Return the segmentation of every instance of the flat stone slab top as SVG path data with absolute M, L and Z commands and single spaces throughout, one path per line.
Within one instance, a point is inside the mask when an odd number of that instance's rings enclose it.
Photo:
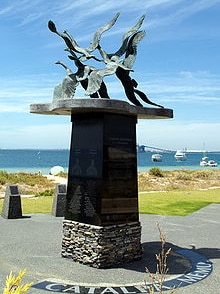
M 30 112 L 35 114 L 56 115 L 72 115 L 81 113 L 96 112 L 102 112 L 117 113 L 137 116 L 138 119 L 158 119 L 173 118 L 173 110 L 165 108 L 155 108 L 136 106 L 132 105 L 125 101 L 113 99 L 101 98 L 75 98 L 71 99 L 61 100 L 56 100 L 55 102 L 43 104 L 30 104 Z

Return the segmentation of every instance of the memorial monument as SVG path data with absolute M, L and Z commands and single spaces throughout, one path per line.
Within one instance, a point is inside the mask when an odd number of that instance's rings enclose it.
M 144 16 L 122 36 L 122 44 L 115 53 L 107 53 L 101 45 L 102 34 L 113 27 L 119 16 L 118 12 L 111 20 L 96 31 L 90 45 L 86 48 L 81 47 L 67 30 L 59 32 L 52 21 L 48 22 L 49 30 L 62 38 L 67 47 L 65 50 L 76 68 L 75 73 L 62 61 L 55 62 L 64 68 L 66 75 L 61 83 L 55 87 L 52 103 L 40 104 L 33 104 L 29 107 L 31 113 L 50 115 L 67 115 L 71 116 L 72 128 L 65 215 L 63 222 L 62 256 L 72 259 L 77 262 L 100 268 L 105 268 L 140 259 L 142 255 L 141 236 L 141 225 L 139 221 L 138 204 L 137 169 L 136 134 L 137 119 L 161 119 L 173 117 L 173 111 L 155 103 L 149 100 L 146 94 L 138 89 L 138 82 L 131 77 L 132 68 L 137 54 L 137 47 L 146 32 L 139 30 L 144 20 Z M 128 102 L 118 99 L 111 99 L 108 93 L 108 88 L 104 81 L 105 76 L 115 75 L 121 83 Z M 89 98 L 75 98 L 75 91 L 78 86 L 83 87 Z M 144 107 L 142 103 L 146 103 L 155 107 Z M 94 63 L 100 65 L 95 68 Z M 91 60 L 93 65 L 88 65 Z

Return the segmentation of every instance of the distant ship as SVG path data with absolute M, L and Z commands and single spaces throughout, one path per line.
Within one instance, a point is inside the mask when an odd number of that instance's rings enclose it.
M 162 160 L 162 155 L 157 153 L 155 155 L 154 153 L 151 157 L 151 160 L 154 162 L 161 162 Z
M 178 152 L 177 150 L 174 156 L 177 161 L 185 161 L 187 158 L 186 153 L 183 151 L 178 150 Z

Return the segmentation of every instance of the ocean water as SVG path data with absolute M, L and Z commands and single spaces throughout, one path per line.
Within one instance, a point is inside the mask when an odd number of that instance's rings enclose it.
M 186 153 L 187 160 L 183 161 L 178 161 L 174 158 L 175 152 L 165 153 L 161 153 L 162 155 L 162 161 L 160 162 L 152 162 L 151 157 L 153 153 L 149 152 L 145 152 L 143 153 L 138 153 L 138 171 L 146 171 L 153 167 L 158 167 L 162 169 L 163 170 L 178 170 L 182 169 L 193 170 L 216 169 L 220 169 L 220 152 L 208 152 L 205 154 L 208 158 L 208 160 L 213 160 L 217 162 L 219 166 L 215 167 L 206 167 L 200 166 L 200 164 L 201 158 L 205 155 L 199 152 L 192 152 Z
M 69 158 L 69 150 L 25 150 L 14 150 L 0 149 L 0 169 L 8 172 L 9 173 L 21 172 L 36 173 L 40 172 L 43 174 L 50 174 L 50 169 L 54 166 L 62 166 L 65 172 L 69 171 L 68 170 Z
M 0 149 L 0 169 L 9 172 L 7 173 L 21 172 L 36 173 L 40 172 L 43 174 L 49 174 L 52 167 L 58 165 L 63 167 L 65 172 L 68 172 L 69 156 L 69 150 L 14 150 Z M 167 153 L 162 153 L 162 162 L 152 162 L 151 157 L 153 153 L 149 152 L 144 152 L 142 153 L 138 153 L 137 157 L 138 171 L 146 171 L 153 167 L 158 167 L 164 170 L 187 169 L 193 170 L 200 169 L 220 169 L 220 152 L 210 152 L 206 153 L 210 160 L 214 160 L 218 163 L 218 167 L 201 167 L 199 163 L 203 155 L 204 154 L 198 153 L 187 153 L 187 161 L 177 161 L 174 157 L 175 152 Z

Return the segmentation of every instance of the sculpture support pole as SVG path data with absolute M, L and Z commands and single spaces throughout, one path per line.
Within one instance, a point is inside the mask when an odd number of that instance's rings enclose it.
M 63 248 L 62 255 L 77 261 L 97 267 L 108 267 L 141 258 L 142 251 L 141 244 L 141 232 L 138 214 L 137 166 L 136 143 L 136 116 L 111 113 L 88 113 L 84 114 L 72 115 L 72 137 L 71 141 L 66 210 L 64 224 Z M 81 240 L 78 244 L 76 240 Z
M 70 157 L 67 194 L 67 208 L 65 218 L 77 221 L 98 225 L 108 225 L 138 220 L 137 164 L 136 147 L 136 117 L 111 113 L 87 113 L 72 116 L 72 135 L 70 153 Z

